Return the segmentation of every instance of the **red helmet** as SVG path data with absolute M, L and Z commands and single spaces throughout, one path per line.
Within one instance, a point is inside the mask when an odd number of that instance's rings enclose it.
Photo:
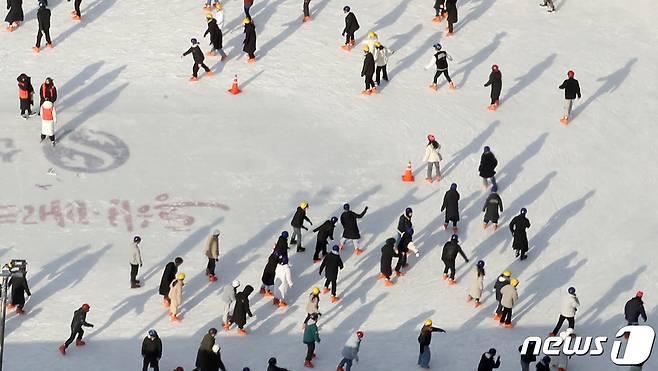
M 641 298 L 643 297 L 643 291 L 639 291 L 636 293 L 636 297 Z
M 499 68 L 500 67 L 496 64 L 495 64 L 493 65 L 492 66 L 492 70 L 498 70 Z
M 357 331 L 356 334 L 359 339 L 362 339 L 364 335 L 365 334 L 361 331 Z
M 571 70 L 567 72 L 567 76 L 570 78 L 573 78 L 575 74 L 574 71 Z
M 435 136 L 433 134 L 429 134 L 427 137 L 428 140 L 431 141 L 435 141 Z
M 88 312 L 90 309 L 90 308 L 89 304 L 86 304 L 86 303 L 81 306 L 83 307 L 81 307 L 84 312 Z

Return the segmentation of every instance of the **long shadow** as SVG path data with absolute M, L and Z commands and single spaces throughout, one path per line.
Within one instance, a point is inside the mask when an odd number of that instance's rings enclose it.
M 388 38 L 394 41 L 389 45 L 389 49 L 396 52 L 402 48 L 410 42 L 423 28 L 422 24 L 417 24 L 408 31 L 404 33 L 394 35 Z
M 241 84 L 242 88 L 243 88 L 247 87 L 250 83 L 257 79 L 265 70 L 261 70 L 247 79 L 242 82 Z
M 44 279 L 52 280 L 60 275 L 65 271 L 64 266 L 68 263 L 72 261 L 86 251 L 90 249 L 91 245 L 84 245 L 71 250 L 65 253 L 65 254 L 46 264 L 35 274 L 29 280 L 30 286 L 35 287 Z
M 76 32 L 86 27 L 87 25 L 92 23 L 115 4 L 117 0 L 97 0 L 82 11 L 82 21 L 74 25 L 62 33 L 57 35 L 53 41 L 54 45 L 59 45 Z
M 440 41 L 442 33 L 439 31 L 435 31 L 421 44 L 427 47 L 422 47 L 416 48 L 408 55 L 401 59 L 400 59 L 399 63 L 394 66 L 391 69 L 389 74 L 393 75 L 394 73 L 398 73 L 412 66 L 423 54 L 427 54 L 428 59 L 431 57 L 433 50 L 430 46 L 439 41 Z M 428 76 L 429 78 L 429 71 Z
M 478 5 L 459 21 L 456 25 L 455 32 L 460 31 L 465 28 L 467 24 L 478 19 L 486 13 L 493 5 L 496 1 L 484 0 L 480 0 Z
M 542 73 L 548 69 L 554 62 L 557 55 L 556 53 L 552 53 L 552 54 L 546 57 L 545 59 L 534 66 L 525 74 L 515 79 L 515 84 L 507 91 L 505 95 L 504 100 L 509 100 L 516 95 L 526 88 L 540 77 Z
M 88 66 L 73 79 L 81 79 L 82 81 L 77 82 L 75 88 L 82 86 L 84 86 L 76 92 L 71 94 L 67 94 L 64 99 L 60 100 L 57 105 L 57 111 L 62 112 L 69 106 L 76 105 L 84 99 L 92 96 L 100 92 L 111 83 L 116 80 L 127 67 L 127 64 L 114 69 L 98 77 L 88 85 L 84 85 L 86 80 L 96 73 L 100 67 L 105 62 L 99 62 Z M 72 83 L 70 87 L 68 86 L 72 79 L 62 87 L 62 91 L 71 91 L 75 89 Z
M 376 21 L 375 21 L 374 25 L 373 30 L 380 30 L 397 22 L 406 9 L 410 1 L 404 0 L 399 0 L 400 2 L 386 14 Z
M 502 39 L 508 34 L 505 32 L 501 32 L 496 34 L 491 42 L 472 56 L 467 58 L 460 63 L 460 68 L 454 72 L 455 77 L 462 72 L 463 76 L 459 84 L 464 86 L 470 75 L 477 67 L 491 56 L 500 45 Z
M 266 6 L 255 13 L 250 11 L 253 19 L 256 24 L 261 26 L 261 34 L 265 28 L 265 26 L 277 10 L 278 6 L 282 4 L 286 0 L 275 0 L 273 1 L 268 1 Z
M 153 294 L 151 291 L 144 291 L 139 294 L 130 296 L 123 298 L 120 302 L 113 306 L 110 317 L 100 326 L 87 336 L 88 339 L 94 338 L 102 333 L 119 320 L 126 317 L 132 313 L 135 315 L 140 315 L 144 313 L 145 305 Z
M 493 133 L 496 128 L 500 125 L 500 121 L 496 120 L 491 123 L 487 128 L 474 138 L 464 147 L 452 155 L 451 159 L 443 166 L 442 173 L 444 178 L 461 162 L 471 155 L 480 152 L 485 142 Z
M 105 61 L 101 61 L 85 66 L 77 75 L 70 79 L 57 88 L 61 95 L 64 95 L 64 99 L 61 99 L 57 106 L 57 110 L 60 112 L 64 111 L 62 103 L 68 100 L 68 95 L 75 90 L 85 85 L 87 81 L 93 77 L 100 69 L 104 65 Z
M 532 158 L 537 155 L 545 143 L 548 133 L 543 133 L 510 161 L 499 171 L 498 186 L 499 189 L 503 189 L 505 184 L 512 185 L 518 176 L 518 175 L 522 173 L 524 169 L 524 164 L 528 162 Z

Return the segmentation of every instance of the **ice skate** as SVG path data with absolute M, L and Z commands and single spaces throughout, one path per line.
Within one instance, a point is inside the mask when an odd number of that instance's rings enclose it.
M 286 308 L 288 306 L 286 302 L 285 304 L 285 302 L 281 300 L 280 302 L 279 300 L 278 308 Z
M 401 277 L 405 275 L 406 274 L 400 271 L 396 271 L 395 274 L 396 277 Z
M 442 277 L 443 280 L 447 280 L 448 279 L 448 275 L 447 274 L 443 274 Z
M 247 334 L 246 330 L 242 329 L 238 329 L 237 332 L 238 335 L 243 336 L 247 335 Z
M 431 179 L 433 178 L 426 178 L 425 181 L 427 184 L 431 184 L 433 180 Z
M 562 117 L 560 120 L 560 124 L 565 125 L 565 126 L 568 125 L 569 121 L 570 120 L 566 117 Z
M 304 367 L 309 368 L 314 368 L 314 366 L 311 361 L 305 360 L 304 365 Z
M 385 286 L 389 287 L 394 285 L 394 284 L 390 279 L 386 279 L 388 280 L 384 280 L 386 281 L 384 282 Z
M 330 300 L 331 303 L 335 303 L 339 301 L 339 298 L 336 296 L 332 296 Z
M 358 256 L 362 254 L 363 252 L 363 250 L 358 248 L 356 249 L 355 250 L 355 255 Z
M 431 84 L 429 87 L 431 90 L 436 92 L 437 90 L 438 92 L 438 85 L 436 84 Z
M 35 54 L 39 54 L 40 50 L 40 48 L 35 46 L 35 47 L 32 48 L 32 49 Z
M 80 340 L 76 340 L 75 344 L 77 347 L 81 347 L 86 345 L 86 343 L 84 341 Z
M 454 279 L 450 278 L 447 283 L 448 283 L 448 286 L 452 286 L 456 285 L 456 281 Z
M 58 349 L 61 355 L 66 355 L 66 352 L 65 345 L 61 345 Z
M 272 302 L 274 306 L 277 306 L 278 308 L 280 301 L 278 298 L 274 298 Z
M 322 290 L 322 294 L 326 294 L 330 292 L 330 289 L 326 287 L 325 286 Z

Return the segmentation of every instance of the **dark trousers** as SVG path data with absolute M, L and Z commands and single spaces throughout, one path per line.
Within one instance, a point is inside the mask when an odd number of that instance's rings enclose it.
M 216 263 L 215 259 L 209 258 L 208 261 L 207 268 L 207 272 L 208 274 L 213 276 L 215 275 L 215 271 Z
M 512 308 L 510 308 L 502 307 L 502 316 L 500 320 L 500 323 L 511 324 L 512 314 Z
M 445 261 L 446 260 L 443 261 L 445 266 L 444 270 L 444 274 L 448 275 L 449 273 L 449 278 L 454 280 L 455 274 L 455 269 L 456 271 L 455 265 L 455 261 Z
M 130 263 L 131 269 L 130 276 L 130 280 L 131 284 L 135 284 L 138 282 L 136 278 L 138 273 L 139 265 L 131 264 Z
M 20 105 L 21 115 L 30 114 L 32 114 L 31 107 L 31 103 L 30 99 L 20 99 Z
M 244 8 L 244 10 L 246 18 L 251 19 L 250 12 L 249 13 L 251 6 L 252 5 L 245 5 Z
M 226 368 L 221 358 L 221 356 L 218 352 L 217 357 L 218 355 L 218 366 L 221 371 L 226 371 Z
M 452 22 L 448 21 L 448 29 L 449 33 L 453 33 L 453 26 L 454 24 Z
M 326 278 L 325 282 L 324 287 L 329 288 L 329 285 L 331 285 L 331 290 L 332 296 L 336 296 L 337 282 L 337 280 L 336 279 L 332 279 Z
M 43 30 L 39 29 L 37 35 L 36 43 L 36 47 L 40 47 L 41 40 L 44 35 L 45 35 L 46 43 L 48 44 L 52 44 L 51 38 L 50 36 L 49 29 L 47 29 Z
M 157 359 L 156 358 L 148 357 L 144 357 L 142 371 L 147 371 L 148 367 L 152 367 L 155 371 L 159 371 L 159 364 Z
M 315 260 L 319 260 L 320 258 L 320 254 L 322 254 L 322 258 L 323 257 L 327 255 L 327 245 L 326 243 L 318 242 L 316 245 L 315 252 L 313 258 Z
M 346 38 L 345 43 L 346 45 L 350 43 L 350 42 L 354 42 L 355 40 L 354 32 L 350 32 L 346 33 Z
M 74 6 L 76 14 L 76 15 L 80 17 L 81 16 L 81 12 L 80 7 L 82 0 L 75 0 L 74 2 Z
M 247 53 L 249 57 L 249 59 L 255 59 L 255 54 L 253 53 Z
M 403 267 L 407 264 L 407 257 L 406 253 L 402 252 L 400 252 L 400 256 L 397 261 L 395 268 L 396 273 L 397 272 L 400 272 Z
M 452 81 L 450 77 L 447 69 L 443 71 L 441 71 L 437 70 L 434 76 L 433 83 L 436 84 L 437 84 L 438 78 L 439 78 L 441 74 L 443 74 L 448 82 L 449 83 L 453 82 Z
M 503 308 L 501 304 L 500 305 L 500 301 L 498 301 L 498 303 L 497 308 L 495 313 L 499 315 L 501 315 Z
M 193 77 L 197 77 L 198 75 L 199 68 L 201 67 L 207 72 L 211 71 L 210 70 L 204 63 L 198 63 L 200 64 L 195 63 L 193 67 Z
M 48 138 L 52 141 L 50 142 L 55 142 L 55 137 L 53 134 L 52 136 L 48 136 Z M 42 134 L 41 135 L 41 141 L 43 141 L 46 137 L 46 135 Z
M 70 337 L 66 340 L 65 345 L 65 349 L 73 342 L 77 335 L 77 340 L 81 340 L 84 334 L 84 330 L 80 329 L 78 330 L 72 329 L 71 332 Z
M 305 359 L 306 361 L 310 361 L 312 360 L 316 345 L 315 343 L 306 343 L 307 347 L 307 354 Z
M 492 97 L 491 100 L 491 105 L 492 105 L 499 101 L 499 97 Z
M 380 85 L 380 74 L 383 79 L 383 80 L 388 81 L 388 78 L 386 65 L 382 66 L 377 66 L 376 69 L 376 84 L 379 85 Z
M 570 328 L 575 329 L 575 318 L 573 317 L 566 317 L 562 315 L 560 315 L 559 319 L 556 325 L 556 326 L 552 332 L 554 334 L 558 334 L 558 332 L 561 328 L 565 320 L 567 320 L 569 327 Z
M 366 75 L 365 78 L 365 90 L 367 90 L 371 89 L 375 87 L 375 83 L 374 83 L 372 75 Z
M 303 12 L 305 17 L 309 17 L 310 15 L 309 4 L 310 3 L 305 1 L 303 4 Z

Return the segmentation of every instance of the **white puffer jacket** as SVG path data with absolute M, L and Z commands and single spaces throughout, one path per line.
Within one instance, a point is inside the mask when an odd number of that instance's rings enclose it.
M 439 162 L 443 159 L 440 153 L 441 146 L 437 141 L 438 146 L 436 149 L 431 145 L 433 144 L 427 144 L 425 154 L 422 161 L 426 162 Z
M 284 300 L 286 295 L 289 288 L 293 287 L 292 277 L 291 272 L 290 266 L 287 264 L 278 264 L 275 271 L 275 282 L 280 282 L 279 287 L 278 287 L 281 294 L 280 300 Z
M 580 305 L 578 297 L 570 294 L 562 298 L 561 307 L 561 315 L 565 317 L 575 317 L 576 312 Z
M 386 66 L 389 58 L 394 52 L 385 47 L 381 48 L 383 49 L 376 49 L 376 53 L 374 54 L 375 62 L 376 66 L 379 67 Z

